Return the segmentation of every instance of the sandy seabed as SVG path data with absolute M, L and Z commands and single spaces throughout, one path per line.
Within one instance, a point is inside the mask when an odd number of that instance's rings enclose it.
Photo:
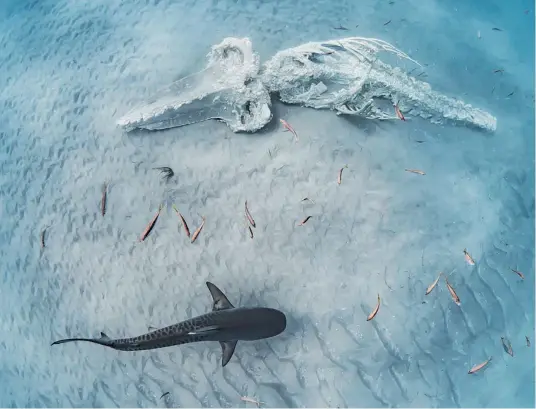
M 53 0 L 12 2 L 0 4 L 0 219 L 0 407 L 255 407 L 240 400 L 240 396 L 256 397 L 267 407 L 534 407 L 534 348 L 526 346 L 525 335 L 534 341 L 534 10 L 532 2 L 394 1 L 283 1 L 185 1 Z M 123 133 L 114 122 L 134 105 L 176 79 L 202 68 L 210 46 L 229 36 L 249 37 L 264 61 L 283 47 L 350 35 L 376 37 L 392 43 L 426 66 L 426 81 L 438 90 L 490 111 L 499 121 L 493 135 L 459 127 L 444 127 L 421 120 L 383 122 L 343 118 L 327 112 L 274 103 L 274 121 L 257 134 L 234 134 L 223 124 L 213 121 L 161 132 Z M 214 281 L 236 306 L 267 306 L 284 310 L 289 324 L 282 335 L 262 342 L 240 342 L 230 363 L 222 370 L 219 344 L 201 343 L 130 354 L 86 343 L 49 346 L 53 340 L 73 336 L 94 337 L 103 331 L 112 337 L 133 336 L 210 311 L 212 301 L 204 283 Z M 185 235 L 171 204 L 180 209 L 193 231 L 206 216 L 205 227 L 193 245 Z M 442 279 L 430 295 L 423 294 L 442 270 L 462 301 L 459 307 L 452 300 Z M 136 241 L 160 204 L 165 205 L 151 235 L 142 244 Z M 252 240 L 244 227 L 243 208 L 246 199 L 257 224 Z M 299 132 L 298 144 L 277 124 L 282 117 Z M 176 174 L 166 183 L 152 167 L 171 166 Z M 103 182 L 109 182 L 106 216 L 99 213 Z M 486 369 L 470 377 L 468 369 L 492 356 Z M 382 301 L 377 317 L 366 322 L 379 293 Z M 502 351 L 501 336 L 511 340 L 514 358 Z M 477 265 L 466 264 L 463 249 L 467 248 Z M 47 226 L 44 249 L 40 248 L 40 232 Z M 338 170 L 346 164 L 341 185 L 337 185 Z M 405 172 L 406 168 L 422 169 L 426 176 Z M 311 218 L 303 227 L 297 224 L 309 214 Z M 341 23 L 348 32 L 332 30 Z M 510 269 L 523 271 L 523 281 Z

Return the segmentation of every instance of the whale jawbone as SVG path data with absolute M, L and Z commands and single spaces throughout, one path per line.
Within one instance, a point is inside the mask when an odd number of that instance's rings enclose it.
M 226 38 L 219 44 L 213 47 L 207 56 L 208 60 L 207 67 L 201 71 L 180 79 L 159 92 L 148 101 L 134 108 L 117 121 L 117 125 L 128 131 L 136 129 L 159 130 L 188 125 L 212 119 L 224 122 L 235 132 L 254 132 L 265 126 L 272 118 L 270 94 L 257 77 L 260 66 L 259 57 L 252 49 L 250 39 Z

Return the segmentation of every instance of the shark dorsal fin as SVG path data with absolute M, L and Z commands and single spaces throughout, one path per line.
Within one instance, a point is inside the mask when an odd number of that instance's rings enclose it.
M 223 310 L 228 309 L 234 308 L 234 307 L 220 289 L 210 282 L 205 282 L 210 292 L 213 299 L 213 311 Z
M 220 341 L 220 343 L 222 350 L 222 367 L 225 367 L 233 355 L 237 342 L 238 341 Z
M 103 332 L 101 332 L 100 335 L 101 335 L 101 339 L 104 340 L 110 340 L 110 337 L 106 334 Z

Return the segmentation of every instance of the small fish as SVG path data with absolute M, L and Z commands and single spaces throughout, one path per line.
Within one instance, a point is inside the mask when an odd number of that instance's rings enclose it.
M 166 180 L 166 182 L 169 181 L 170 178 L 174 176 L 174 174 L 173 170 L 169 167 L 157 167 L 152 169 L 157 170 L 159 170 L 164 174 L 162 178 Z
M 528 348 L 529 346 L 530 348 L 531 344 L 530 340 L 528 336 L 524 337 L 526 338 L 526 344 Z
M 307 197 L 306 197 L 301 200 L 302 202 L 305 201 L 309 201 L 314 204 L 316 203 L 311 199 Z
M 515 91 L 513 91 L 506 96 L 509 97 L 513 95 L 514 95 Z
M 202 222 L 200 226 L 199 226 L 193 234 L 192 236 L 191 243 L 194 243 L 201 231 L 205 223 L 205 217 L 202 217 Z
M 387 22 L 383 24 L 385 26 L 389 24 L 392 20 L 391 20 L 387 21 Z
M 141 242 L 145 240 L 152 230 L 160 214 L 162 208 L 162 204 L 160 204 L 158 211 L 156 214 L 147 226 L 140 237 L 139 241 Z
M 528 14 L 529 12 L 529 10 L 525 10 L 524 13 L 524 14 Z
M 252 403 L 256 405 L 258 407 L 260 407 L 260 404 L 265 402 L 261 402 L 254 399 L 246 396 L 242 396 L 241 399 L 242 401 Z
M 517 270 L 513 269 L 511 269 L 511 271 L 517 274 L 520 278 L 524 280 L 524 276 L 523 273 Z
M 493 29 L 492 27 L 492 31 L 500 31 L 498 32 L 504 31 L 502 29 L 494 27 Z
M 421 171 L 423 170 L 413 169 L 405 169 L 406 173 L 407 172 L 413 173 L 421 175 L 425 175 L 425 172 Z
M 395 112 L 398 118 L 403 121 L 407 121 L 406 120 L 404 116 L 400 110 L 398 104 L 399 104 L 399 100 L 394 106 L 395 110 Z
M 464 249 L 463 252 L 464 252 L 464 256 L 466 261 L 469 265 L 475 265 L 475 262 L 471 255 L 470 255 L 466 249 Z
M 173 203 L 173 207 L 176 212 L 180 218 L 184 229 L 186 234 L 189 239 L 190 237 L 190 231 L 189 229 L 186 221 L 182 215 Z
M 40 240 L 41 248 L 45 248 L 45 233 L 49 226 L 47 225 L 42 231 L 40 235 Z
M 250 224 L 254 227 L 256 227 L 256 224 L 249 211 L 247 204 L 247 199 L 245 202 L 245 213 L 248 220 Z
M 454 302 L 459 306 L 461 305 L 461 302 L 458 296 L 453 288 L 449 283 L 446 276 L 445 275 L 445 279 L 448 290 Z
M 505 337 L 501 337 L 501 340 L 504 351 L 513 357 L 514 355 L 513 350 L 511 344 L 509 340 L 504 338 Z
M 165 392 L 165 393 L 161 395 L 160 399 L 161 399 L 165 396 L 169 395 L 171 393 L 169 392 Z
M 477 372 L 486 366 L 492 359 L 491 355 L 490 358 L 480 364 L 474 366 L 469 370 L 468 374 L 472 374 Z
M 283 125 L 285 129 L 289 131 L 295 136 L 296 142 L 298 142 L 298 136 L 297 134 L 290 124 L 286 121 L 284 119 L 280 119 L 280 123 Z
M 386 278 L 387 267 L 385 267 L 384 274 L 384 282 L 391 292 L 392 290 L 393 292 L 393 288 L 387 283 Z
M 369 321 L 373 319 L 375 317 L 379 310 L 380 306 L 380 298 L 379 293 L 377 299 L 377 304 L 373 311 L 371 312 L 367 318 L 367 321 Z
M 494 73 L 503 73 L 504 71 L 504 69 L 497 69 L 492 72 Z
M 103 186 L 101 202 L 101 212 L 102 216 L 104 216 L 106 212 L 107 191 L 107 182 L 104 182 Z
M 304 225 L 312 216 L 308 216 L 298 225 L 300 226 Z
M 345 27 L 341 25 L 337 26 L 339 27 L 333 27 L 334 30 L 341 30 L 348 31 L 348 28 Z
M 342 173 L 344 169 L 344 168 L 348 168 L 348 165 L 343 166 L 340 170 L 339 170 L 337 183 L 339 184 L 337 185 L 340 185 L 342 181 Z
M 441 271 L 438 276 L 434 282 L 428 286 L 427 290 L 426 291 L 425 295 L 428 295 L 436 286 L 440 278 L 443 273 Z

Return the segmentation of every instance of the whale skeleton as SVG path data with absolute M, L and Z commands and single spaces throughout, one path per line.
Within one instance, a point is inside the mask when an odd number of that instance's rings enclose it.
M 156 130 L 182 126 L 212 119 L 224 122 L 234 131 L 256 132 L 272 120 L 271 95 L 275 95 L 283 102 L 312 108 L 333 110 L 339 115 L 354 115 L 369 119 L 387 120 L 396 119 L 393 108 L 387 111 L 380 106 L 383 99 L 399 106 L 406 115 L 419 116 L 438 124 L 447 122 L 479 128 L 486 131 L 496 131 L 496 118 L 490 114 L 454 98 L 433 91 L 429 84 L 411 76 L 399 67 L 391 65 L 379 59 L 379 54 L 383 52 L 416 65 L 420 64 L 387 42 L 372 38 L 352 37 L 320 42 L 311 42 L 278 52 L 261 67 L 259 55 L 253 51 L 251 41 L 247 38 L 234 38 L 230 37 L 215 45 L 207 55 L 208 63 L 205 69 L 180 79 L 159 92 L 148 101 L 134 108 L 118 120 L 117 124 L 127 131 L 141 129 Z

